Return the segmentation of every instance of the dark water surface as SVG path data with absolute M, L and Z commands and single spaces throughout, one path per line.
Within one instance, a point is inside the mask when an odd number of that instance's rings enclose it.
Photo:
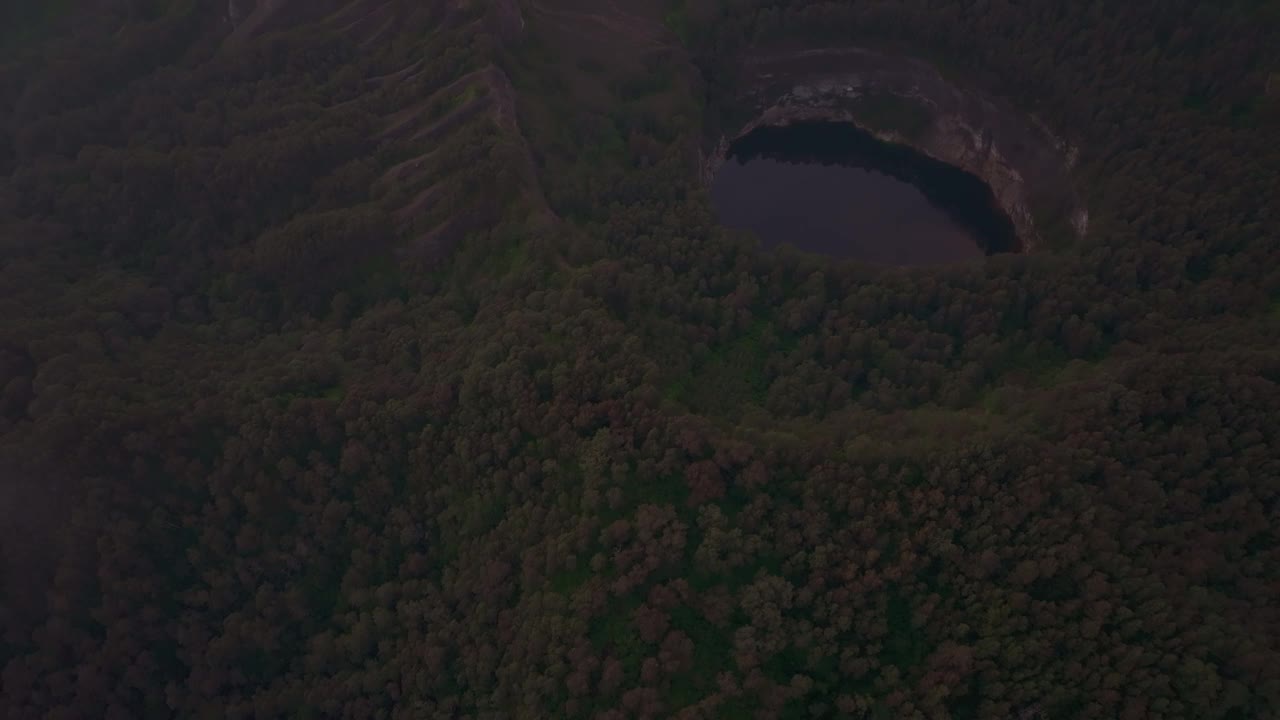
M 788 243 L 801 250 L 883 264 L 918 265 L 967 261 L 990 253 L 1016 251 L 1019 245 L 1011 221 L 997 205 L 989 187 L 975 176 L 901 146 L 884 143 L 849 124 L 813 123 L 758 129 L 731 145 L 729 157 L 715 176 L 710 194 L 722 224 L 756 232 L 766 248 Z

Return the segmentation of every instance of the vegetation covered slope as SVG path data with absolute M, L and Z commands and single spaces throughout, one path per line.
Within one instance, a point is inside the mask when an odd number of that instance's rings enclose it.
M 4 552 L 0 711 L 5 717 L 500 717 L 1253 718 L 1279 714 L 1280 417 L 1280 159 L 1275 17 L 1266 3 L 862 1 L 261 2 L 177 2 L 100 2 L 45 16 L 7 46 L 0 72 L 0 170 L 0 539 Z M 898 271 L 757 250 L 714 224 L 698 172 L 703 141 L 729 116 L 744 54 L 789 43 L 894 46 L 1009 96 L 1081 150 L 1076 172 L 1093 214 L 1089 238 L 1068 250 L 945 269 Z

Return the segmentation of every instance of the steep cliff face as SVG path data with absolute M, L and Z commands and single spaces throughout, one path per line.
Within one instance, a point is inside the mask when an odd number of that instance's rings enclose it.
M 776 126 L 808 121 L 838 121 L 856 124 L 884 141 L 902 144 L 982 178 L 991 188 L 997 201 L 1013 222 L 1024 250 L 1033 249 L 1041 239 L 1039 223 L 1047 213 L 1069 222 L 1078 236 L 1087 232 L 1087 212 L 1073 188 L 1070 176 L 1072 149 L 1005 102 L 953 84 L 930 65 L 919 60 L 855 48 L 792 51 L 748 58 L 739 103 L 754 119 L 723 134 L 708 154 L 703 171 L 708 182 L 725 158 L 731 142 L 762 126 Z M 885 113 L 886 99 L 893 109 Z
M 227 4 L 226 19 L 232 25 L 238 25 L 250 9 L 245 7 L 248 3 L 243 0 L 228 0 Z

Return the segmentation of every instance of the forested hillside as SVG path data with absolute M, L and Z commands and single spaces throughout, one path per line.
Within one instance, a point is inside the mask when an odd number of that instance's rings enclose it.
M 0 15 L 0 186 L 0 716 L 8 718 L 1017 718 L 1266 718 L 1280 713 L 1280 20 L 1275 2 L 979 0 L 70 0 Z M 743 112 L 733 101 L 746 55 L 774 47 L 893 48 L 1013 102 L 1076 152 L 1072 174 L 1090 210 L 1088 235 L 1072 243 L 945 268 L 887 268 L 758 247 L 715 223 L 701 169 L 708 139 Z

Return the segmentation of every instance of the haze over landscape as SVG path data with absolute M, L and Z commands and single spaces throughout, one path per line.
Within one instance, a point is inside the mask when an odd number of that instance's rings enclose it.
M 33 718 L 844 718 L 932 720 L 1261 719 L 1280 715 L 1280 5 L 1262 0 L 260 0 L 65 0 L 0 6 L 0 718 Z

